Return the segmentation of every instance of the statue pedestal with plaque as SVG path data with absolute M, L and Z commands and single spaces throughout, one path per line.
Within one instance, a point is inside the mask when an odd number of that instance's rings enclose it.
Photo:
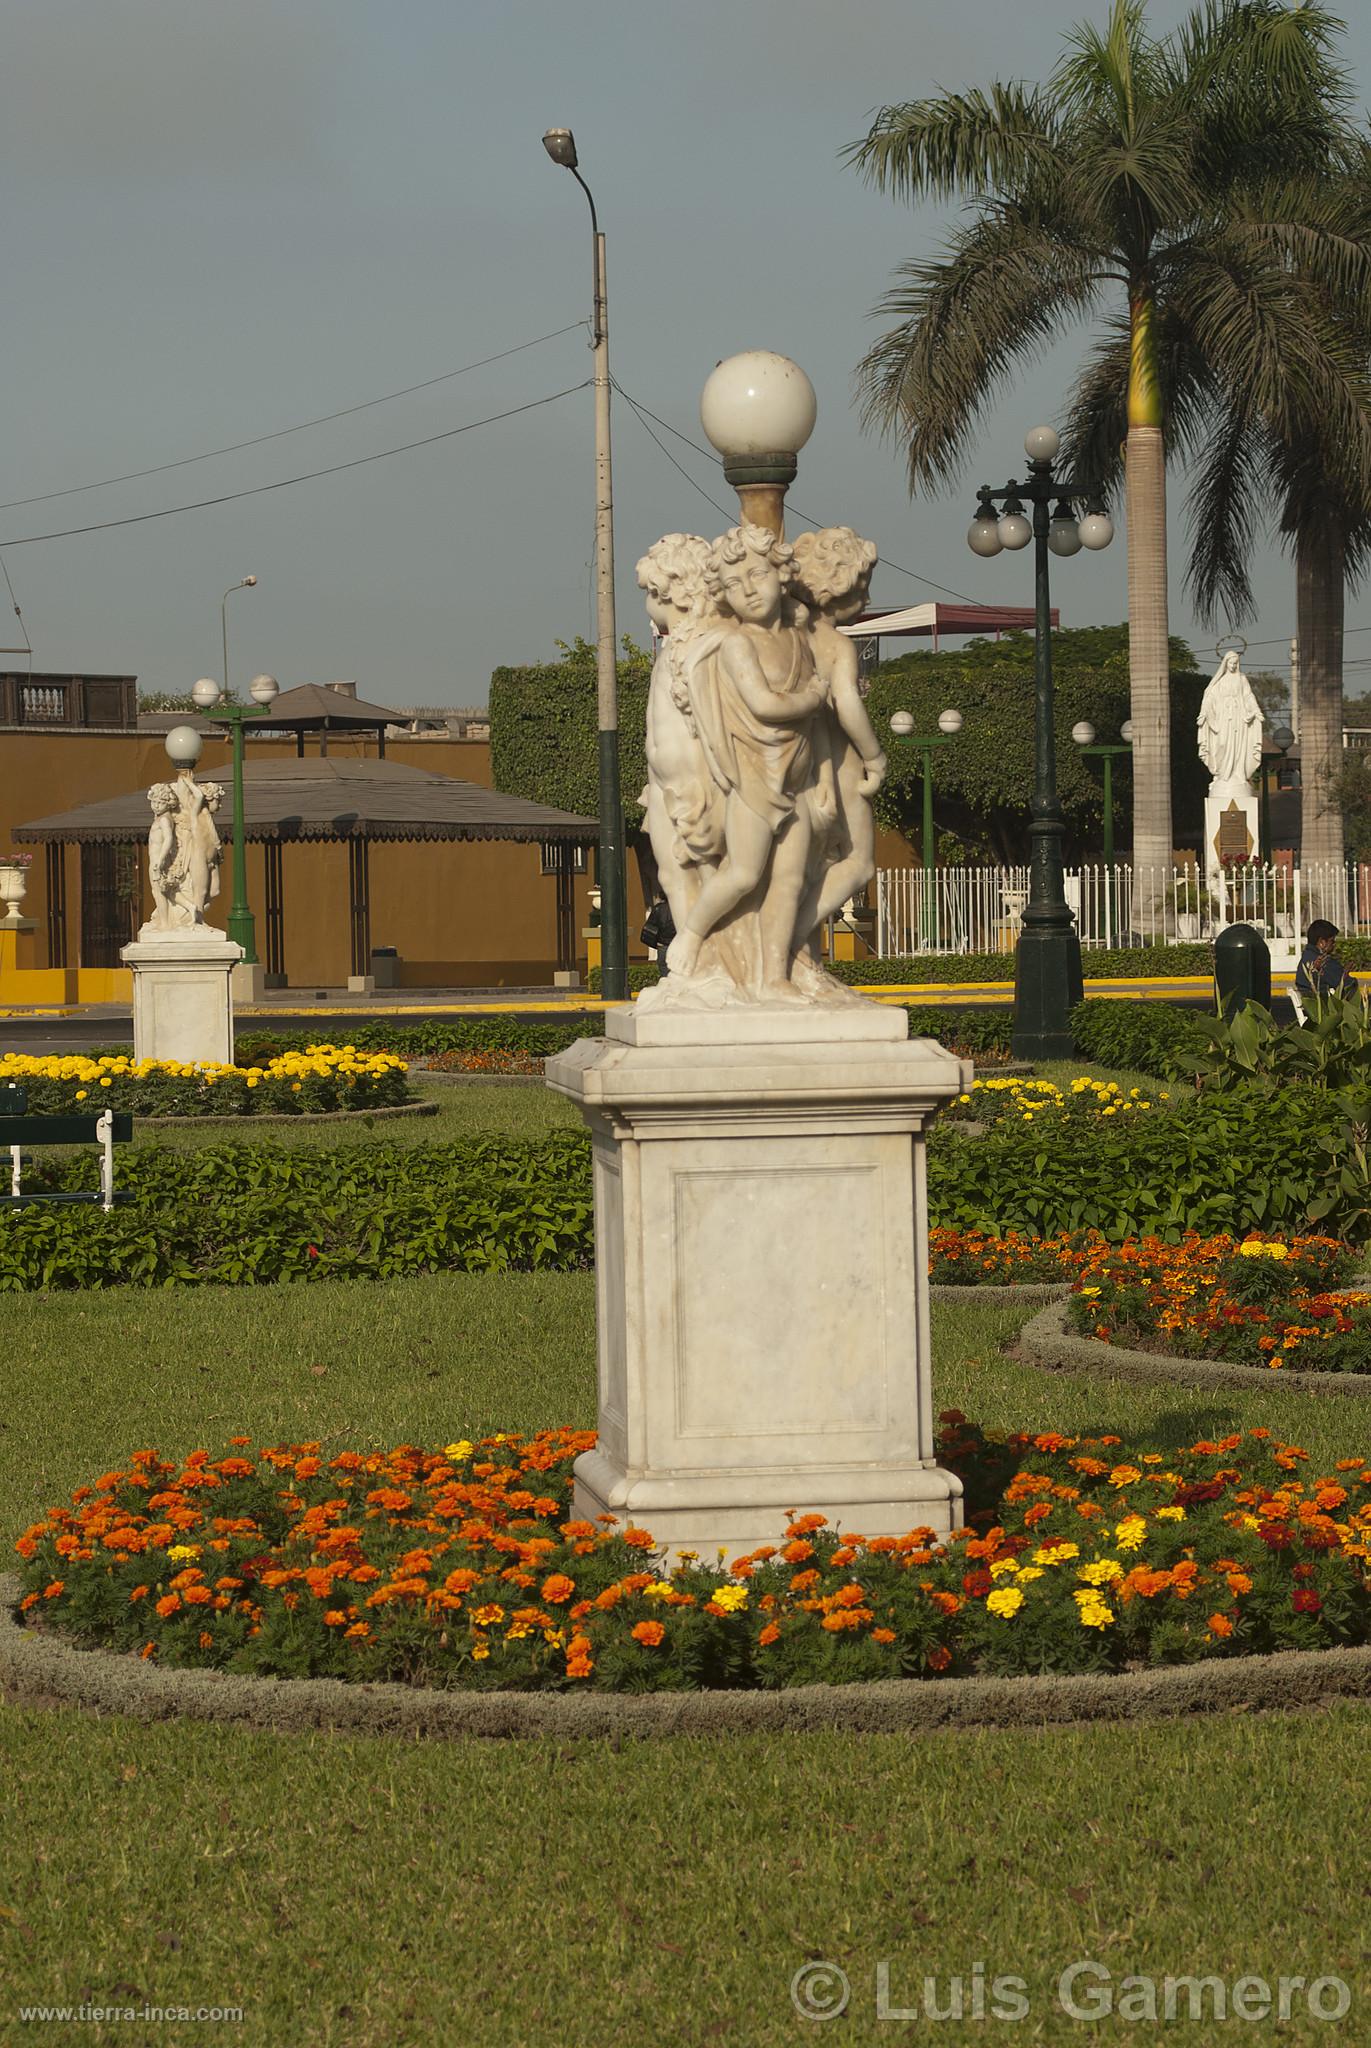
M 1205 802 L 1205 859 L 1207 884 L 1212 893 L 1219 893 L 1224 867 L 1257 858 L 1260 843 L 1258 799 L 1249 782 L 1212 783 Z

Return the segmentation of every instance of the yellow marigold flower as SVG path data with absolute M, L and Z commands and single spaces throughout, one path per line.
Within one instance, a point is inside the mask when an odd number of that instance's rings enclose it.
M 1133 1550 L 1139 1548 L 1146 1536 L 1147 1524 L 1145 1517 L 1134 1514 L 1126 1517 L 1115 1526 L 1115 1539 L 1118 1547 L 1124 1550 Z
M 1161 1507 L 1154 1511 L 1157 1519 L 1161 1519 L 1178 1521 L 1186 1518 L 1186 1511 L 1183 1506 L 1174 1505 Z
M 1024 1601 L 1024 1595 L 1017 1587 L 996 1589 L 987 1596 L 986 1605 L 988 1611 L 1004 1618 L 1010 1618 L 1019 1611 Z
M 198 1546 L 182 1544 L 169 1546 L 166 1555 L 169 1560 L 179 1561 L 197 1558 L 201 1554 Z
M 460 1459 L 470 1456 L 474 1447 L 471 1441 L 463 1439 L 449 1444 L 444 1447 L 444 1455 Z
M 1041 1568 L 1033 1565 L 1029 1565 L 1020 1568 L 1016 1574 L 1016 1583 L 1023 1584 L 1038 1579 L 1044 1575 Z
M 1056 1565 L 1073 1559 L 1079 1555 L 1079 1546 L 1070 1542 L 1059 1542 L 1043 1545 L 1033 1553 L 1033 1562 L 1042 1565 Z
M 748 1591 L 740 1586 L 725 1585 L 718 1588 L 712 1596 L 709 1605 L 723 1612 L 731 1614 L 739 1611 L 748 1604 Z
M 1079 1569 L 1077 1576 L 1091 1586 L 1096 1587 L 1119 1580 L 1124 1576 L 1124 1568 L 1117 1560 L 1105 1557 Z

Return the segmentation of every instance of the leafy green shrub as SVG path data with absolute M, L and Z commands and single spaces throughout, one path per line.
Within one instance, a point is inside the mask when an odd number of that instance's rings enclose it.
M 1209 1041 L 1210 1020 L 1202 1013 L 1168 1003 L 1092 997 L 1071 1012 L 1070 1022 L 1077 1053 L 1092 1063 L 1175 1079 L 1183 1075 L 1182 1058 L 1202 1056 Z
M 1254 1228 L 1298 1234 L 1333 1187 L 1332 1169 L 1320 1139 L 1334 1139 L 1346 1126 L 1337 1097 L 1312 1091 L 1248 1092 L 1193 1097 L 1179 1107 L 1125 1119 L 1067 1118 L 1004 1122 L 973 1139 L 942 1123 L 932 1130 L 928 1156 L 930 1219 L 936 1225 L 1051 1236 L 1093 1227 L 1113 1242 L 1149 1234 L 1174 1242 L 1187 1232 L 1242 1237 Z M 1331 1235 L 1365 1237 L 1369 1221 L 1337 1202 L 1320 1220 Z
M 630 994 L 636 995 L 646 988 L 656 985 L 661 978 L 661 970 L 655 962 L 630 962 L 627 969 Z M 598 995 L 602 992 L 602 969 L 597 965 L 588 969 L 587 986 L 589 994 Z
M 594 1253 L 588 1138 L 569 1132 L 531 1143 L 490 1141 L 408 1148 L 382 1144 L 306 1153 L 258 1142 L 193 1151 L 151 1146 L 129 1154 L 118 1179 L 135 1201 L 107 1215 L 95 1208 L 41 1205 L 0 1214 L 0 1291 L 139 1285 L 254 1284 L 339 1277 L 386 1278 L 440 1271 L 575 1269 L 591 1264 Z M 37 1157 L 25 1183 L 29 1191 L 94 1187 L 98 1162 L 93 1152 Z
M 1251 1086 L 1307 1085 L 1325 1089 L 1363 1088 L 1371 1079 L 1371 1019 L 1359 996 L 1333 994 L 1308 1003 L 1305 1022 L 1281 1027 L 1268 1009 L 1251 1001 L 1227 1016 L 1208 1019 L 1205 1051 L 1181 1059 L 1182 1070 L 1191 1075 L 1198 1087 L 1206 1090 Z

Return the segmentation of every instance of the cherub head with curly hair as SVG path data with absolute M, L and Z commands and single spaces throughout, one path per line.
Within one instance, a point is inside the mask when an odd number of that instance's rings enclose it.
M 795 578 L 794 549 L 768 529 L 751 523 L 742 523 L 716 540 L 706 559 L 704 571 L 706 587 L 714 599 L 741 621 L 765 624 L 780 613 L 785 595 Z
M 877 555 L 876 545 L 858 536 L 849 526 L 837 526 L 799 535 L 793 549 L 797 593 L 815 610 L 832 619 L 846 622 L 858 616 L 865 606 Z
M 659 632 L 668 633 L 703 615 L 710 606 L 705 584 L 705 565 L 711 546 L 702 536 L 672 532 L 659 539 L 636 564 L 636 580 L 645 593 L 648 615 Z

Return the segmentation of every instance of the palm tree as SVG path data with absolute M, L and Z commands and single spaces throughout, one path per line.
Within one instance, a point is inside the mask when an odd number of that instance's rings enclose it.
M 1172 450 L 1194 470 L 1188 587 L 1203 618 L 1241 624 L 1253 609 L 1248 567 L 1252 538 L 1269 513 L 1295 554 L 1298 640 L 1301 660 L 1302 859 L 1306 869 L 1342 868 L 1343 832 L 1337 785 L 1342 765 L 1342 640 L 1346 590 L 1360 581 L 1371 556 L 1371 145 L 1356 137 L 1333 152 L 1318 177 L 1301 176 L 1256 195 L 1235 239 L 1214 244 L 1232 287 L 1252 301 L 1237 347 L 1202 355 L 1174 310 L 1159 336 L 1159 380 L 1172 433 Z M 1117 471 L 1129 369 L 1128 337 L 1117 329 L 1098 346 L 1078 384 L 1065 439 L 1077 463 L 1107 477 Z M 1298 360 L 1267 344 L 1293 327 L 1319 359 L 1318 402 Z M 1248 233 L 1254 233 L 1283 259 L 1274 278 L 1263 259 L 1255 280 L 1244 267 Z M 1342 918 L 1346 909 L 1340 882 L 1310 904 L 1314 913 Z
M 1247 195 L 1326 160 L 1342 133 L 1347 96 L 1328 55 L 1337 25 L 1317 5 L 1290 12 L 1279 0 L 1208 0 L 1165 39 L 1147 33 L 1141 0 L 1114 0 L 1105 31 L 1079 25 L 1046 88 L 1007 84 L 884 108 L 849 157 L 876 187 L 901 198 L 969 196 L 974 210 L 936 259 L 906 264 L 878 310 L 897 319 L 858 366 L 867 420 L 906 441 L 911 490 L 954 480 L 980 414 L 1018 361 L 1040 354 L 1065 326 L 1104 314 L 1121 299 L 1127 354 L 1124 460 L 1134 755 L 1134 862 L 1141 869 L 1169 870 L 1172 856 L 1166 540 L 1166 350 L 1183 349 L 1201 369 L 1250 352 L 1259 341 L 1279 377 L 1293 376 L 1318 411 L 1338 412 L 1340 393 L 1313 335 L 1285 315 L 1289 297 L 1276 288 L 1288 265 L 1269 223 L 1252 216 Z M 1245 289 L 1222 257 L 1240 247 Z

